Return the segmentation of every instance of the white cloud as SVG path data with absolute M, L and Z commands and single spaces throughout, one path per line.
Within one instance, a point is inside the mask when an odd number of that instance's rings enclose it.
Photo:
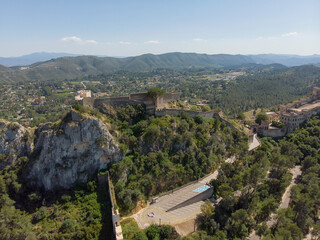
M 98 43 L 94 40 L 86 40 L 85 43 L 92 44 L 96 44 Z
M 205 39 L 200 38 L 194 38 L 193 41 L 201 42 L 206 40 L 203 40 Z
M 79 38 L 75 36 L 71 36 L 73 37 L 65 37 L 61 39 L 62 41 L 73 42 L 78 42 L 79 43 L 83 41 Z
M 81 38 L 74 36 L 70 36 L 72 37 L 64 37 L 60 39 L 63 41 L 68 42 L 72 42 L 82 44 L 96 44 L 98 43 L 94 40 L 82 40 Z
M 152 40 L 144 42 L 146 44 L 157 44 L 161 43 L 157 40 Z
M 130 45 L 132 43 L 130 42 L 122 41 L 118 42 L 122 45 Z
M 262 40 L 264 38 L 260 36 L 255 39 L 257 40 Z
M 284 37 L 290 37 L 298 35 L 298 32 L 288 32 L 290 33 L 285 33 L 280 36 Z

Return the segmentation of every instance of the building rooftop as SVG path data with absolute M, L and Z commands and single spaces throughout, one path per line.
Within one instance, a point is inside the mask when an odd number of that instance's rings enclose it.
M 320 107 L 320 101 L 318 102 L 312 103 L 303 105 L 298 108 L 298 110 L 302 111 L 305 110 L 310 110 L 314 108 Z
M 297 116 L 295 115 L 300 115 L 307 111 L 317 108 L 319 108 L 320 106 L 320 101 L 316 102 L 303 105 L 297 108 L 288 108 L 285 112 L 281 113 L 286 116 L 294 115 Z

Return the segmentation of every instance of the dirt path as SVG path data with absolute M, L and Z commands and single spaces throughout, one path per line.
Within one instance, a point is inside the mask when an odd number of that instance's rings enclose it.
M 301 166 L 297 166 L 294 168 L 290 169 L 290 173 L 292 173 L 292 179 L 290 184 L 286 189 L 282 197 L 282 199 L 277 209 L 277 210 L 282 209 L 288 208 L 290 200 L 291 193 L 291 189 L 293 186 L 297 184 L 297 179 L 301 174 Z M 268 222 L 267 220 L 267 224 L 269 228 L 276 223 L 276 217 L 277 217 L 276 213 L 272 213 L 270 216 Z M 260 239 L 256 234 L 254 230 L 250 235 L 249 238 L 251 240 L 258 240 Z

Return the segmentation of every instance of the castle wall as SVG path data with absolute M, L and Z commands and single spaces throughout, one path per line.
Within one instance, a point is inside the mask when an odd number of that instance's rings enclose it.
M 95 99 L 93 98 L 84 98 L 80 101 L 78 102 L 84 106 L 89 107 L 94 107 L 94 105 Z
M 284 128 L 271 129 L 265 130 L 262 131 L 262 135 L 266 137 L 271 137 L 273 138 L 282 137 L 286 135 L 287 131 L 286 127 L 282 127 Z
M 320 99 L 320 88 L 318 87 L 314 87 L 313 90 L 312 96 L 312 100 L 315 100 Z
M 134 94 L 130 94 L 129 98 L 131 99 L 129 100 L 141 101 L 146 102 L 151 101 L 152 103 L 152 99 L 146 94 L 148 93 L 132 93 Z
M 106 186 L 107 194 L 111 204 L 112 221 L 113 234 L 112 239 L 121 240 L 123 240 L 122 227 L 121 229 L 120 220 L 120 214 L 118 210 L 119 209 L 115 209 L 116 204 L 115 201 L 114 203 L 115 199 L 113 199 L 111 191 L 111 186 L 110 182 L 109 173 L 108 173 L 104 175 L 98 174 L 98 179 L 99 185 Z M 109 236 L 108 236 L 106 237 L 111 237 Z
M 169 92 L 171 93 L 166 93 L 161 97 L 163 97 L 163 101 L 166 102 L 175 101 L 179 99 L 180 97 L 180 93 Z
M 133 105 L 144 104 L 146 108 L 147 113 L 152 114 L 155 112 L 155 109 L 164 108 L 168 102 L 173 101 L 179 99 L 180 94 L 178 93 L 165 93 L 164 95 L 157 98 L 156 103 L 149 97 L 147 93 L 133 93 L 128 96 L 120 97 L 95 98 L 83 98 L 82 100 L 78 101 L 85 106 L 97 108 L 103 104 L 123 106 L 129 105 Z
M 107 98 L 95 99 L 94 102 L 93 107 L 97 108 L 103 104 L 114 105 L 120 106 L 133 105 L 144 104 L 144 102 L 140 101 L 133 101 L 128 98 L 130 97 L 111 97 Z
M 170 93 L 166 93 L 163 95 L 158 97 L 155 103 L 153 101 L 148 95 L 147 93 L 134 93 L 129 95 L 130 100 L 139 101 L 144 102 L 146 106 L 147 110 L 154 110 L 155 106 L 153 105 L 156 105 L 157 108 L 164 108 L 166 103 L 173 101 L 178 100 L 180 96 L 180 93 L 172 93 L 168 92 Z

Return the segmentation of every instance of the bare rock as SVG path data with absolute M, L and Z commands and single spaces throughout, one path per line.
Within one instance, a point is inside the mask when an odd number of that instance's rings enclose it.
M 31 151 L 32 145 L 31 141 L 30 134 L 23 126 L 18 123 L 14 122 L 0 121 L 0 170 L 9 165 L 13 165 L 18 158 L 24 156 L 29 156 Z
M 51 124 L 46 124 L 38 128 L 36 135 L 35 147 L 31 158 L 26 169 L 26 174 L 30 185 L 34 187 L 41 188 L 45 190 L 52 190 L 62 188 L 66 189 L 71 188 L 75 182 L 86 182 L 98 171 L 106 168 L 108 163 L 116 162 L 123 159 L 118 145 L 103 122 L 97 118 L 89 117 L 73 114 L 69 120 L 64 120 L 60 123 Z

